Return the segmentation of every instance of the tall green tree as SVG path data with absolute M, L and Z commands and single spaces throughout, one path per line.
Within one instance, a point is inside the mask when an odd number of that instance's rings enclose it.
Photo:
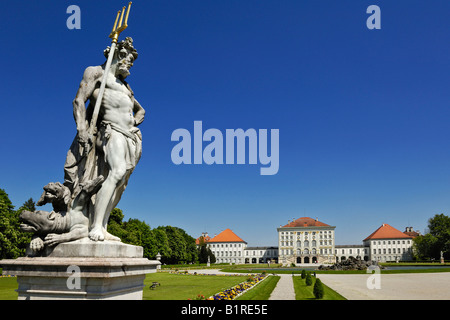
M 422 236 L 416 237 L 413 241 L 415 255 L 419 259 L 425 259 L 423 260 L 433 259 L 438 260 L 440 257 L 440 252 L 443 251 L 445 259 L 450 259 L 450 217 L 443 214 L 437 214 L 428 220 L 428 233 Z
M 194 262 L 198 260 L 198 254 L 194 238 L 189 235 L 181 228 L 169 226 L 161 226 L 153 229 L 146 223 L 137 219 L 130 219 L 127 221 L 123 221 L 124 215 L 121 209 L 115 208 L 110 215 L 108 223 L 108 232 L 120 238 L 125 243 L 138 246 L 142 246 L 144 251 L 144 257 L 151 259 L 155 259 L 158 253 L 161 255 L 161 262 L 167 264 L 173 264 Z
M 25 201 L 21 208 L 23 210 L 27 210 L 32 212 L 36 211 L 36 204 L 32 198 L 30 198 L 26 201 Z
M 186 246 L 186 262 L 188 263 L 192 262 L 192 263 L 197 261 L 198 259 L 198 252 L 197 247 L 195 241 L 197 240 L 185 232 L 186 231 L 182 229 L 177 227 L 176 228 L 178 231 L 182 236 L 185 242 Z
M 198 254 L 198 259 L 199 263 L 207 263 L 208 261 L 208 256 L 210 260 L 210 263 L 215 263 L 216 261 L 216 259 L 214 255 L 210 249 L 205 241 L 203 236 L 202 235 L 199 239 Z
M 107 231 L 113 235 L 118 237 L 122 239 L 126 237 L 126 231 L 124 228 L 123 221 L 124 215 L 121 209 L 117 208 L 114 208 L 111 212 L 109 218 L 107 227 Z
M 196 262 L 198 259 L 198 254 L 197 249 L 195 243 L 195 239 L 187 234 L 183 229 L 177 227 L 169 226 L 161 226 L 153 230 L 160 232 L 160 235 L 164 234 L 167 239 L 167 243 L 168 247 L 164 246 L 163 248 L 164 250 L 158 251 L 161 255 L 161 263 L 171 264 L 186 263 Z M 159 243 L 159 240 L 156 241 Z
M 23 209 L 15 211 L 12 203 L 9 198 L 8 194 L 2 189 L 0 189 L 0 259 L 14 259 L 24 255 L 25 253 L 26 246 L 31 239 L 31 236 L 21 231 L 19 227 L 20 223 L 19 218 L 20 213 Z
M 168 258 L 168 263 L 171 264 L 182 263 L 186 262 L 187 258 L 186 249 L 186 243 L 182 235 L 177 228 L 170 226 L 164 226 L 163 229 L 164 229 L 169 241 L 169 246 L 171 250 L 171 254 Z
M 429 233 L 426 234 L 413 239 L 413 250 L 414 254 L 417 260 L 429 260 L 433 258 L 436 258 L 439 253 L 438 248 L 436 245 L 437 238 Z
M 21 257 L 25 255 L 26 249 L 31 240 L 32 236 L 32 234 L 30 233 L 24 232 L 20 230 L 20 218 L 19 218 L 22 211 L 27 210 L 32 212 L 36 211 L 36 205 L 33 199 L 29 198 L 28 200 L 23 203 L 21 207 L 17 210 L 14 216 L 14 222 L 17 233 L 16 245 L 19 249 L 21 253 Z
M 159 227 L 152 230 L 156 243 L 155 247 L 153 252 L 155 255 L 159 253 L 161 256 L 161 263 L 165 264 L 169 263 L 170 258 L 172 254 L 172 251 L 169 244 L 169 239 L 164 229 Z
M 137 219 L 130 219 L 126 222 L 123 221 L 124 215 L 121 209 L 116 208 L 111 211 L 108 223 L 108 232 L 120 238 L 125 243 L 138 246 L 142 246 L 144 251 L 143 255 L 145 258 L 154 259 L 156 255 L 153 250 L 156 245 L 156 241 L 153 233 L 149 225 L 144 222 Z
M 154 236 L 149 225 L 145 221 L 141 221 L 137 219 L 130 219 L 124 223 L 125 235 L 122 241 L 124 242 L 143 247 L 144 255 L 145 258 L 154 258 L 153 254 L 152 249 L 155 245 L 156 241 L 154 240 Z
M 436 241 L 434 245 L 434 251 L 436 251 L 435 258 L 438 259 L 440 255 L 440 251 L 444 251 L 444 257 L 450 258 L 450 217 L 443 214 L 436 214 L 433 218 L 429 219 L 428 224 L 429 232 L 432 236 L 436 238 Z

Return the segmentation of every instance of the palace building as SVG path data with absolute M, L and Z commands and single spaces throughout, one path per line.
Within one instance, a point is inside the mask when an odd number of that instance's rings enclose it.
M 383 224 L 358 245 L 335 245 L 335 227 L 309 217 L 302 217 L 291 221 L 277 229 L 278 235 L 278 246 L 258 247 L 249 247 L 245 241 L 234 233 L 231 229 L 226 229 L 212 238 L 205 233 L 195 241 L 198 246 L 201 242 L 205 242 L 216 258 L 216 263 L 223 263 L 248 264 L 275 262 L 285 265 L 314 263 L 321 264 L 332 264 L 352 257 L 357 259 L 382 262 L 412 260 L 412 239 L 420 234 L 408 226 L 404 233 L 387 224 Z
M 334 263 L 335 259 L 334 253 L 335 241 L 335 226 L 331 226 L 315 219 L 307 217 L 303 217 L 292 221 L 285 225 L 277 228 L 278 234 L 279 258 L 279 262 L 285 264 L 320 263 Z
M 278 247 L 247 247 L 244 251 L 245 259 L 245 263 L 267 263 L 272 262 L 277 263 L 278 261 Z
M 227 263 L 244 264 L 244 251 L 248 244 L 238 236 L 230 229 L 226 229 L 217 235 L 210 239 L 207 234 L 203 234 L 205 241 L 212 252 L 216 258 L 216 263 Z
M 335 250 L 336 262 L 344 261 L 345 260 L 349 258 L 354 258 L 369 261 L 369 249 L 362 244 L 358 245 L 335 245 Z
M 212 238 L 209 237 L 207 233 L 203 233 L 201 237 L 196 240 L 196 244 L 199 245 L 201 241 L 205 242 L 216 258 L 216 263 L 233 263 L 237 264 L 252 263 L 257 263 L 278 262 L 278 247 L 247 247 L 247 243 L 238 236 L 230 229 L 226 229 Z
M 373 261 L 383 262 L 390 261 L 412 260 L 412 239 L 419 234 L 412 231 L 412 228 L 407 228 L 405 232 L 401 232 L 388 224 L 382 224 L 379 228 L 363 240 L 364 247 L 369 249 L 369 259 Z

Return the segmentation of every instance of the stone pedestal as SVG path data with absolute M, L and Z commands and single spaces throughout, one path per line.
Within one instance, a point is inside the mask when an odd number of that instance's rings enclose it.
M 11 260 L 1 260 L 0 265 L 3 269 L 3 274 L 17 276 L 18 285 L 18 300 L 59 299 L 75 299 L 80 300 L 105 299 L 142 300 L 142 294 L 144 286 L 144 281 L 146 274 L 155 272 L 160 262 L 143 258 L 143 248 L 112 241 L 93 242 L 87 239 L 61 244 L 46 252 L 47 257 L 28 257 Z

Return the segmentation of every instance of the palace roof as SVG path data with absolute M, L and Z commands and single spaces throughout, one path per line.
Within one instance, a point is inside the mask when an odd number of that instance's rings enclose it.
M 324 223 L 312 218 L 308 217 L 302 217 L 292 221 L 282 227 L 329 227 L 330 225 Z
M 201 240 L 203 240 L 205 243 L 209 241 L 211 238 L 206 234 L 207 235 L 203 235 L 196 239 L 196 245 L 199 245 Z
M 416 231 L 411 231 L 409 232 L 405 231 L 404 233 L 412 238 L 414 238 L 420 235 L 420 233 Z
M 211 239 L 206 242 L 211 243 L 230 242 L 241 242 L 246 243 L 246 242 L 236 235 L 233 231 L 229 229 L 226 229 Z
M 411 239 L 412 237 L 387 224 L 382 224 L 381 226 L 366 238 L 363 241 L 375 239 Z
M 418 237 L 416 236 L 420 236 L 420 232 L 416 231 L 414 231 L 412 227 L 406 227 L 406 230 L 403 232 L 407 235 L 412 237 L 413 238 Z

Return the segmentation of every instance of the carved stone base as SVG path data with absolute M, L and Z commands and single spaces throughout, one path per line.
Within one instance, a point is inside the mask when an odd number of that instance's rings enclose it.
M 116 241 L 93 241 L 88 238 L 84 238 L 82 239 L 70 242 L 62 243 L 54 247 L 44 249 L 44 256 L 51 257 L 92 257 L 115 258 L 143 258 L 143 247 L 131 245 Z
M 7 260 L 0 260 L 0 265 L 3 269 L 3 274 L 17 276 L 18 286 L 18 300 L 24 300 L 55 299 L 59 300 L 64 299 L 86 300 L 101 299 L 142 300 L 142 294 L 144 286 L 144 280 L 147 273 L 154 273 L 161 262 L 142 258 L 142 248 L 123 244 L 119 242 L 111 243 L 100 242 L 96 243 L 74 243 L 59 244 L 64 248 L 56 248 L 51 252 L 57 256 L 41 257 L 29 257 Z M 91 256 L 73 257 L 74 254 L 88 254 L 87 252 L 96 253 L 97 257 Z

